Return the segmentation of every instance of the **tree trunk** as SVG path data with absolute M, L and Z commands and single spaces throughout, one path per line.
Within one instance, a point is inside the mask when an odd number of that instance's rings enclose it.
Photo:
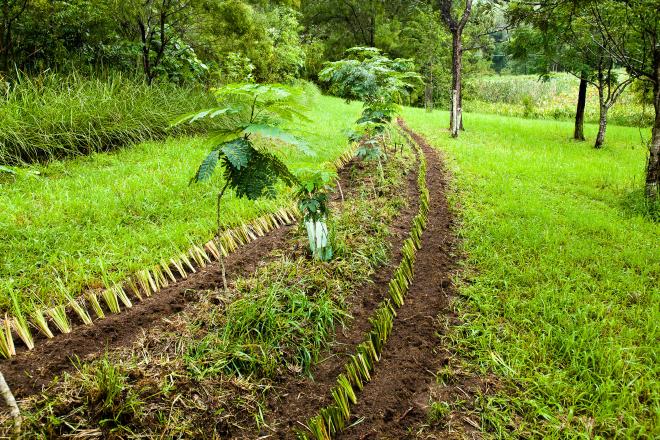
M 601 148 L 604 142 L 607 125 L 607 115 L 608 109 L 606 105 L 601 105 L 600 107 L 599 128 L 594 147 L 597 148 Z
M 459 127 L 460 131 L 465 131 L 463 123 L 462 102 L 462 88 L 459 92 Z
M 434 91 L 434 87 L 433 80 L 434 82 L 433 73 L 433 66 L 429 67 L 429 72 L 425 86 L 424 98 L 425 102 L 425 108 L 427 112 L 432 112 L 434 107 L 434 96 L 433 98 Z
M 460 100 L 461 86 L 461 74 L 462 52 L 461 31 L 457 29 L 452 32 L 452 81 L 451 98 L 450 121 L 450 130 L 452 137 L 458 137 L 460 127 L 461 115 Z
M 647 170 L 645 188 L 647 197 L 651 199 L 656 199 L 660 197 L 660 50 L 656 52 L 654 62 L 655 79 L 654 84 L 654 101 L 655 117 L 651 140 L 649 148 L 649 156 L 647 166 Z
M 585 140 L 584 131 L 584 115 L 586 104 L 586 99 L 588 82 L 587 81 L 584 74 L 582 74 L 580 80 L 578 98 L 575 118 L 574 139 L 576 140 L 583 141 Z
M 427 82 L 425 86 L 425 108 L 427 112 L 432 112 L 433 108 L 433 87 L 432 83 L 428 82 Z

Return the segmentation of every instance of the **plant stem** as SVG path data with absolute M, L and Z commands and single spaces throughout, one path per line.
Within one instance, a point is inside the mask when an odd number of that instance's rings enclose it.
M 18 435 L 20 433 L 22 418 L 21 420 L 20 410 L 17 404 L 13 394 L 10 389 L 3 375 L 0 371 L 0 393 L 10 410 L 10 414 L 13 420 L 14 434 Z
M 221 231 L 220 214 L 221 200 L 229 184 L 229 179 L 223 187 L 218 195 L 217 200 L 217 238 L 220 245 L 219 260 L 221 266 L 221 270 L 223 285 L 225 293 L 228 291 L 224 261 L 223 248 L 220 242 Z

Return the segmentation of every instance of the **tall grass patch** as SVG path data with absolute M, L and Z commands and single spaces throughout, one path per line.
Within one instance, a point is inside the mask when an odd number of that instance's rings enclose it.
M 0 164 L 17 164 L 51 160 L 65 157 L 109 150 L 142 141 L 165 138 L 171 120 L 182 113 L 210 105 L 214 100 L 201 88 L 181 87 L 168 83 L 160 83 L 149 86 L 145 82 L 119 74 L 112 74 L 104 78 L 86 78 L 76 74 L 63 75 L 54 73 L 45 73 L 35 77 L 20 75 L 13 83 L 6 85 L 0 96 Z M 186 126 L 177 133 L 191 133 L 203 131 L 204 126 Z
M 482 429 L 500 437 L 579 438 L 657 438 L 660 388 L 658 361 L 660 282 L 660 225 L 644 213 L 626 208 L 624 201 L 642 183 L 646 149 L 639 144 L 638 129 L 611 127 L 609 145 L 603 152 L 566 140 L 572 124 L 471 114 L 464 115 L 467 131 L 454 141 L 441 129 L 447 119 L 445 113 L 426 114 L 420 111 L 408 110 L 409 125 L 427 135 L 433 144 L 447 153 L 454 176 L 454 201 L 462 221 L 459 231 L 467 257 L 460 291 L 465 299 L 458 302 L 465 324 L 456 330 L 451 341 L 454 350 L 471 360 L 471 365 L 483 373 L 494 371 L 507 385 L 503 391 L 479 399 Z
M 579 83 L 577 78 L 567 73 L 556 73 L 546 80 L 541 80 L 537 75 L 508 75 L 479 77 L 471 81 L 465 95 L 465 111 L 538 119 L 570 120 L 575 118 Z M 637 96 L 628 89 L 621 96 L 608 113 L 609 123 L 626 126 L 647 127 L 651 126 L 654 113 L 652 105 L 643 105 Z M 588 88 L 585 112 L 585 121 L 593 123 L 599 123 L 599 106 L 597 90 L 591 84 Z

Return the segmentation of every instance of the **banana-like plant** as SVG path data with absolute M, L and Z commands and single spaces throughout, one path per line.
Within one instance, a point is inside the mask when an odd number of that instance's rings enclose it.
M 222 120 L 223 127 L 216 130 L 210 135 L 211 151 L 202 162 L 190 183 L 194 183 L 209 180 L 220 163 L 223 169 L 224 182 L 217 196 L 216 221 L 217 225 L 217 239 L 221 237 L 222 230 L 220 218 L 222 197 L 227 189 L 233 190 L 237 196 L 255 200 L 262 197 L 272 197 L 276 195 L 275 185 L 279 180 L 288 185 L 297 184 L 297 179 L 269 145 L 262 142 L 254 143 L 256 136 L 295 145 L 308 154 L 312 154 L 298 137 L 282 128 L 283 123 L 295 120 L 306 120 L 304 102 L 307 97 L 302 88 L 280 85 L 242 83 L 240 84 L 229 84 L 214 91 L 220 106 L 203 110 L 183 116 L 172 125 L 194 122 L 206 119 Z M 220 259 L 224 289 L 227 288 L 222 248 Z
M 336 172 L 327 170 L 317 170 L 303 169 L 296 174 L 300 183 L 296 194 L 298 201 L 298 207 L 303 216 L 304 223 L 307 230 L 310 247 L 313 256 L 323 261 L 329 261 L 332 257 L 333 253 L 327 225 L 327 219 L 329 215 L 329 194 L 333 187 L 333 183 L 337 178 Z

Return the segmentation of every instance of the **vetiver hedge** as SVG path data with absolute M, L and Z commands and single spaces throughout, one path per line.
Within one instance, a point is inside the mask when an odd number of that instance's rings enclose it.
M 350 417 L 350 405 L 357 402 L 357 394 L 371 379 L 371 374 L 379 360 L 385 344 L 392 331 L 397 309 L 404 304 L 405 297 L 413 280 L 416 252 L 421 246 L 421 237 L 428 220 L 430 197 L 426 182 L 426 159 L 419 145 L 415 144 L 420 162 L 418 175 L 419 201 L 419 210 L 413 221 L 409 236 L 402 245 L 402 259 L 390 280 L 387 298 L 382 301 L 370 320 L 372 327 L 362 343 L 358 345 L 355 352 L 345 366 L 345 371 L 338 376 L 336 385 L 330 390 L 333 403 L 323 408 L 307 422 L 308 432 L 297 431 L 298 438 L 305 440 L 315 439 L 320 440 L 329 440 L 342 431 Z
M 35 77 L 21 76 L 13 83 L 0 85 L 0 165 L 16 165 L 108 150 L 138 142 L 166 137 L 171 120 L 183 113 L 208 106 L 213 102 L 212 97 L 201 88 L 180 87 L 169 83 L 148 85 L 142 81 L 118 74 L 111 74 L 106 78 L 88 79 L 76 74 L 64 76 L 52 72 Z M 179 127 L 178 133 L 204 130 L 204 125 Z

